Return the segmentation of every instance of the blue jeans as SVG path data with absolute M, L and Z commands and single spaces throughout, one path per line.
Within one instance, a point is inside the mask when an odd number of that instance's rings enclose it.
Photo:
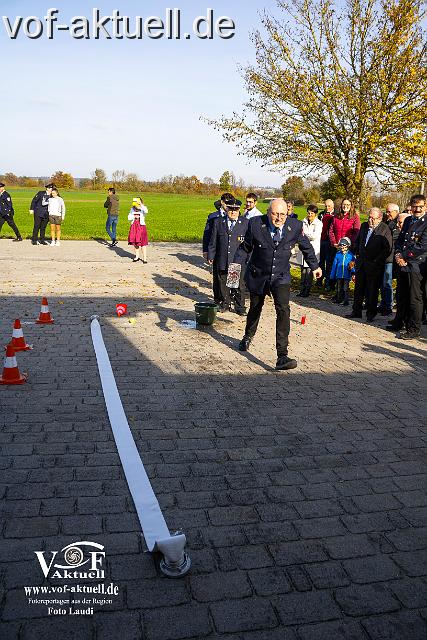
M 381 306 L 384 310 L 388 311 L 392 311 L 393 305 L 393 289 L 392 285 L 393 275 L 393 263 L 386 263 L 384 273 L 382 285 L 381 290 Z
M 114 241 L 116 240 L 116 229 L 118 221 L 118 216 L 108 216 L 106 223 L 106 230 L 111 240 Z

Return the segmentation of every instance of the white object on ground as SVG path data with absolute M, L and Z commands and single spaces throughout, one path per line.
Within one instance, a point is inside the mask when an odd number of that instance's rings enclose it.
M 141 459 L 130 429 L 119 394 L 109 358 L 104 342 L 98 316 L 94 315 L 91 319 L 91 333 L 107 410 L 114 437 L 127 482 L 132 496 L 148 549 L 152 552 L 159 551 L 165 556 L 160 564 L 161 572 L 170 577 L 181 577 L 189 571 L 191 562 L 185 551 L 186 537 L 181 532 L 171 536 Z

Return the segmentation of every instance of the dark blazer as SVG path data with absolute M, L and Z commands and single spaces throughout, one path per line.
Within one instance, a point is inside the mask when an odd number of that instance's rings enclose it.
M 362 266 L 372 271 L 384 269 L 386 261 L 392 250 L 393 245 L 392 234 L 388 225 L 382 222 L 374 229 L 367 244 L 365 245 L 369 227 L 368 221 L 361 224 L 360 231 L 355 243 L 355 253 L 357 257 L 356 266 L 356 273 Z
M 208 247 L 208 259 L 216 261 L 219 269 L 224 271 L 228 269 L 229 264 L 234 261 L 234 257 L 240 245 L 243 241 L 250 221 L 243 217 L 238 218 L 231 232 L 228 227 L 228 217 L 215 218 L 213 222 L 211 237 Z
M 48 218 L 48 203 L 50 196 L 44 191 L 39 191 L 33 198 L 30 206 L 30 210 L 34 211 L 34 215 L 40 218 Z
M 405 220 L 395 246 L 395 253 L 400 253 L 403 259 L 408 263 L 407 267 L 402 267 L 402 271 L 412 271 L 416 272 L 423 271 L 427 271 L 427 213 L 422 218 L 414 219 L 410 216 Z
M 10 218 L 14 216 L 14 212 L 12 200 L 10 194 L 5 190 L 0 196 L 0 217 L 5 218 Z
M 250 220 L 244 241 L 240 246 L 235 257 L 235 261 L 243 265 L 247 258 L 248 254 L 251 254 L 247 267 L 245 280 L 250 292 L 260 295 L 280 284 L 290 284 L 290 266 L 289 262 L 292 248 L 297 244 L 302 252 L 307 263 L 312 270 L 317 269 L 319 265 L 310 241 L 303 234 L 303 223 L 297 219 L 288 217 L 285 222 L 280 243 L 276 247 L 272 238 L 267 215 L 263 215 Z
M 393 263 L 394 261 L 394 246 L 396 242 L 400 232 L 396 222 L 395 220 L 391 220 L 391 221 L 385 223 L 389 228 L 391 232 L 392 236 L 393 246 L 391 253 L 389 255 L 386 260 L 387 263 Z
M 210 240 L 212 232 L 213 223 L 215 219 L 220 218 L 225 216 L 224 212 L 220 209 L 210 214 L 207 219 L 202 242 L 203 250 L 202 248 L 203 253 L 207 253 Z

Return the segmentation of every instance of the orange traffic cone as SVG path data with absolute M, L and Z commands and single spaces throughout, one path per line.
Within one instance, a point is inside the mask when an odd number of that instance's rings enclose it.
M 24 351 L 32 349 L 32 346 L 26 344 L 22 329 L 20 320 L 16 318 L 14 325 L 11 342 L 7 345 L 6 349 L 9 346 L 13 347 L 15 351 Z
M 38 324 L 50 324 L 54 323 L 54 321 L 51 316 L 49 309 L 48 302 L 46 297 L 43 297 L 42 301 L 40 314 L 39 319 L 35 322 Z
M 13 385 L 22 384 L 27 381 L 27 374 L 21 375 L 17 363 L 15 352 L 14 348 L 9 345 L 6 350 L 6 356 L 4 362 L 4 367 L 2 375 L 0 379 L 0 384 L 7 385 Z

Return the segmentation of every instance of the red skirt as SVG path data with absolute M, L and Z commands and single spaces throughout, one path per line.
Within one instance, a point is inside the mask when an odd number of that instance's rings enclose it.
M 139 220 L 135 220 L 131 225 L 128 237 L 128 244 L 137 247 L 142 247 L 148 245 L 148 237 L 147 232 L 146 225 L 141 225 Z

